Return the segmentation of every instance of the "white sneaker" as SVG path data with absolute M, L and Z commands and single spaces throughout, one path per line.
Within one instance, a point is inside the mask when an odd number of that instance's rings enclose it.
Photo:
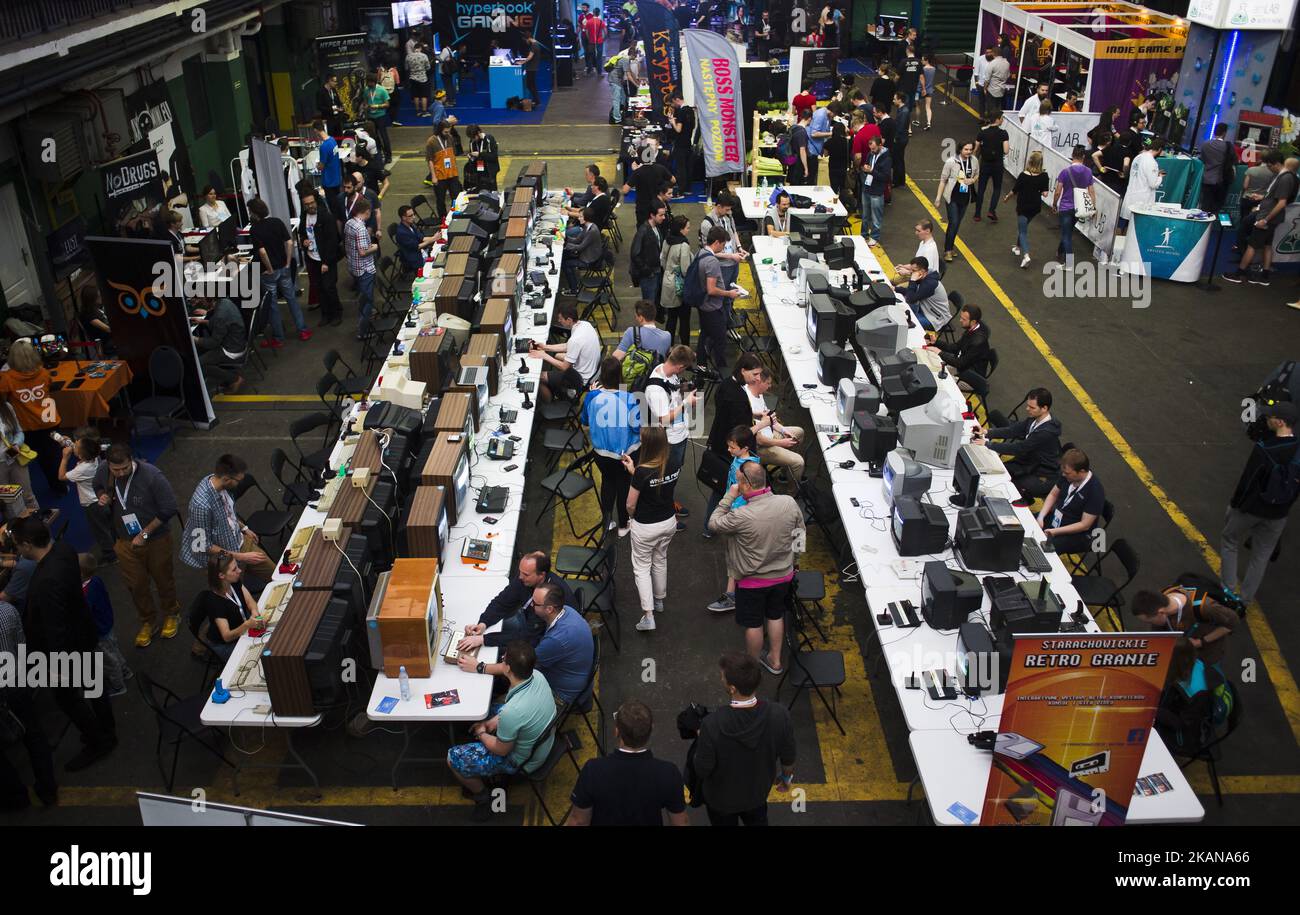
M 735 609 L 735 604 L 734 595 L 724 593 L 719 599 L 708 605 L 707 609 L 718 613 L 729 612 Z
M 656 623 L 653 614 L 645 615 L 635 624 L 635 629 L 639 631 L 652 631 L 656 629 Z
M 870 247 L 877 247 L 879 243 L 873 238 L 868 238 L 867 242 Z
M 1109 262 L 1109 257 L 1104 250 L 1095 250 L 1095 258 L 1098 264 L 1104 265 Z
M 1018 245 L 1011 247 L 1011 251 L 1014 255 L 1019 256 L 1022 254 L 1021 250 Z
M 654 601 L 654 612 L 659 613 L 664 612 L 664 600 L 655 598 Z
M 1287 307 L 1296 310 L 1300 310 L 1300 300 L 1293 302 L 1289 302 L 1285 303 Z
M 1024 254 L 1020 263 L 1020 266 L 1022 269 L 1027 267 L 1031 260 L 1030 256 L 1027 252 L 1026 254 Z

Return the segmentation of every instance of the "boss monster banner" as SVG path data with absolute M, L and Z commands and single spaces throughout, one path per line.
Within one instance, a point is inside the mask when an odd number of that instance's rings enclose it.
M 697 112 L 707 179 L 743 171 L 745 150 L 741 94 L 740 71 L 734 48 L 720 35 L 706 30 L 688 29 L 682 32 L 693 77 L 693 102 Z

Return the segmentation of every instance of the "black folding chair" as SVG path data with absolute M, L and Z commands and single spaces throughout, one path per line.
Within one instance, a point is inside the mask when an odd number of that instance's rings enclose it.
M 1124 631 L 1122 609 L 1124 601 L 1123 592 L 1135 580 L 1140 570 L 1140 558 L 1126 540 L 1121 537 L 1112 543 L 1109 550 L 1097 557 L 1096 561 L 1083 574 L 1072 576 L 1072 583 L 1079 596 L 1088 607 L 1096 607 L 1106 613 L 1116 631 Z M 1102 573 L 1104 562 L 1112 553 L 1124 568 L 1126 579 L 1119 584 Z
M 263 548 L 270 556 L 274 556 L 280 549 L 273 551 L 267 548 L 269 541 L 275 541 L 282 548 L 292 517 L 292 513 L 277 506 L 272 498 L 260 484 L 252 473 L 247 472 L 231 494 L 237 508 L 242 497 L 254 490 L 262 497 L 262 506 L 246 514 L 241 514 L 241 518 L 246 527 L 256 535 Z
M 316 412 L 297 419 L 289 426 L 289 436 L 298 454 L 298 464 L 302 469 L 309 483 L 317 483 L 328 466 L 331 454 L 335 417 L 329 413 Z M 309 452 L 304 450 L 300 439 L 318 430 L 323 430 L 321 447 Z
M 836 699 L 846 679 L 843 653 L 835 650 L 803 650 L 796 635 L 797 619 L 793 613 L 787 613 L 784 639 L 787 650 L 787 658 L 782 675 L 777 685 L 776 696 L 779 702 L 781 688 L 788 678 L 795 688 L 795 693 L 788 705 L 791 710 L 803 690 L 812 688 L 843 735 L 848 736 L 837 716 Z M 830 691 L 830 701 L 823 692 L 823 689 Z
M 173 789 L 181 746 L 187 739 L 200 746 L 237 773 L 237 766 L 228 760 L 220 750 L 208 740 L 211 735 L 221 735 L 218 729 L 204 725 L 200 716 L 208 697 L 206 690 L 196 695 L 183 699 L 171 690 L 156 681 L 146 672 L 138 670 L 135 677 L 145 703 L 154 714 L 158 728 L 158 736 L 155 752 L 160 773 L 163 777 L 168 793 Z M 164 767 L 162 755 L 164 740 L 174 749 L 170 772 Z
M 538 485 L 548 495 L 534 524 L 540 523 L 541 519 L 557 500 L 561 503 L 574 537 L 580 538 L 587 542 L 591 542 L 593 532 L 602 525 L 580 534 L 577 530 L 568 505 L 596 487 L 591 475 L 591 468 L 594 464 L 594 452 L 589 451 L 565 467 L 546 476 Z
M 1202 744 L 1195 752 L 1180 751 L 1171 744 L 1170 749 L 1172 755 L 1181 760 L 1178 764 L 1181 770 L 1194 762 L 1199 761 L 1205 762 L 1218 805 L 1223 807 L 1223 798 L 1217 770 L 1218 749 L 1239 727 L 1243 711 L 1240 691 L 1235 688 L 1229 680 L 1224 684 L 1231 697 L 1231 706 L 1223 733 Z
M 161 428 L 166 428 L 173 419 L 183 411 L 193 424 L 184 396 L 183 390 L 184 378 L 184 364 L 178 351 L 171 346 L 161 345 L 154 348 L 149 358 L 150 396 L 131 405 L 132 417 L 145 417 L 153 419 Z

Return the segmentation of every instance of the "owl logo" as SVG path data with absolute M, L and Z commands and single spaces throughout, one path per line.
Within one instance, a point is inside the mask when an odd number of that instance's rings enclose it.
M 141 290 L 123 284 L 107 281 L 108 286 L 117 291 L 117 304 L 123 313 L 130 315 L 139 315 L 143 317 L 160 317 L 166 313 L 166 300 L 156 292 L 154 286 L 148 286 Z

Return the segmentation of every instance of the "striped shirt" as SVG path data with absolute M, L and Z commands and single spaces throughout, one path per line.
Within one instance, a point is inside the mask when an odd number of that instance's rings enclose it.
M 375 273 L 374 254 L 363 254 L 371 245 L 371 238 L 365 223 L 361 219 L 354 217 L 347 221 L 344 231 L 345 241 L 345 249 L 350 272 L 354 276 L 358 276 L 363 273 Z

